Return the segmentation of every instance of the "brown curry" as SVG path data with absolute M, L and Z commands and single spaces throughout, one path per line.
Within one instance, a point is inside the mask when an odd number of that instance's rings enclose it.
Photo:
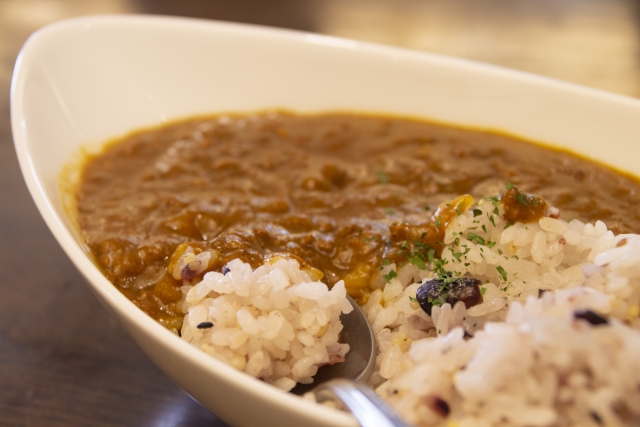
M 170 262 L 188 245 L 197 251 L 214 249 L 219 255 L 207 269 L 220 271 L 229 260 L 239 258 L 255 267 L 275 253 L 288 254 L 321 271 L 329 285 L 343 278 L 350 294 L 364 301 L 380 266 L 388 262 L 404 263 L 439 255 L 445 224 L 468 205 L 469 198 L 458 197 L 466 193 L 476 198 L 505 192 L 505 185 L 512 183 L 525 193 L 534 193 L 560 209 L 562 219 L 604 220 L 614 232 L 640 232 L 640 184 L 634 179 L 562 151 L 549 149 L 496 133 L 473 131 L 396 118 L 335 114 L 312 116 L 273 113 L 260 115 L 199 118 L 135 133 L 109 146 L 104 153 L 87 162 L 78 196 L 78 215 L 81 232 L 103 273 L 135 304 L 169 328 L 179 329 L 183 315 L 175 306 L 180 299 L 182 282 L 166 272 Z M 513 188 L 504 195 L 505 208 L 511 203 L 514 220 L 540 215 L 541 210 L 519 211 Z

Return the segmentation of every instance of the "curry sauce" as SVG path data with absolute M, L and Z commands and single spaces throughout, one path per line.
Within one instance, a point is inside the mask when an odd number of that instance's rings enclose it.
M 640 232 L 640 185 L 636 180 L 563 151 L 554 150 L 495 133 L 468 130 L 397 118 L 335 114 L 308 116 L 282 113 L 197 118 L 129 135 L 86 163 L 77 199 L 80 230 L 100 269 L 130 300 L 167 327 L 179 329 L 183 314 L 175 305 L 181 298 L 181 282 L 166 272 L 176 249 L 191 246 L 195 251 L 214 250 L 219 255 L 208 269 L 221 271 L 227 262 L 237 257 L 255 267 L 274 254 L 297 257 L 304 264 L 319 270 L 330 285 L 342 279 L 352 296 L 364 301 L 381 265 L 390 262 L 403 263 L 438 256 L 447 222 L 475 198 L 504 192 L 505 185 L 517 185 L 522 192 L 533 193 L 560 209 L 561 219 L 604 220 L 614 232 Z M 532 203 L 529 211 L 539 215 L 538 203 Z M 506 192 L 515 213 L 517 205 Z

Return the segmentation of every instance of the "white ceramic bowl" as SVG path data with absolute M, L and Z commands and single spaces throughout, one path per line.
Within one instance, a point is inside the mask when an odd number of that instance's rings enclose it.
M 236 426 L 355 426 L 355 421 L 349 415 L 313 404 L 240 373 L 188 345 L 140 311 L 103 277 L 86 253 L 64 212 L 58 182 L 59 173 L 83 144 L 101 142 L 136 129 L 195 114 L 251 111 L 279 107 L 300 111 L 342 110 L 389 113 L 427 118 L 469 126 L 498 129 L 565 148 L 640 176 L 640 101 L 474 62 L 312 34 L 190 19 L 131 16 L 100 16 L 74 19 L 50 25 L 34 34 L 26 43 L 17 63 L 12 86 L 11 109 L 14 140 L 24 177 L 40 211 L 59 243 L 87 280 L 97 297 L 153 360 L 178 385 L 229 424 Z

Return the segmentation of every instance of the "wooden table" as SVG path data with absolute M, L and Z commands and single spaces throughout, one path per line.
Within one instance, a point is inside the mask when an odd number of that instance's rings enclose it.
M 293 28 L 432 51 L 508 66 L 640 98 L 640 4 L 632 0 L 388 0 L 288 0 L 265 2 L 254 0 L 95 0 L 0 0 L 0 426 L 225 426 L 223 422 L 197 404 L 155 368 L 117 324 L 107 315 L 56 243 L 39 216 L 23 182 L 13 149 L 9 117 L 9 85 L 13 66 L 20 47 L 30 33 L 47 23 L 73 16 L 100 13 L 146 13 L 191 16 Z

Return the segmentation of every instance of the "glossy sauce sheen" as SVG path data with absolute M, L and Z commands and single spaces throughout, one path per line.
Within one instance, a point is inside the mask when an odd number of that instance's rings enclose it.
M 187 242 L 197 249 L 216 249 L 222 257 L 210 268 L 219 272 L 227 261 L 237 257 L 258 267 L 269 252 L 291 253 L 323 272 L 329 285 L 343 278 L 350 293 L 364 301 L 370 285 L 384 259 L 404 263 L 419 240 L 438 250 L 437 243 L 452 212 L 437 207 L 465 193 L 477 198 L 504 193 L 506 183 L 513 183 L 522 191 L 538 195 L 560 209 L 561 219 L 604 220 L 614 232 L 640 232 L 640 184 L 635 180 L 583 159 L 499 134 L 466 130 L 403 119 L 339 114 L 310 116 L 275 113 L 261 115 L 200 118 L 136 133 L 110 146 L 104 153 L 88 161 L 78 193 L 78 214 L 81 231 L 102 272 L 125 294 L 141 308 L 168 327 L 178 329 L 183 315 L 176 307 L 182 283 L 173 279 L 166 271 L 172 254 L 179 244 Z

